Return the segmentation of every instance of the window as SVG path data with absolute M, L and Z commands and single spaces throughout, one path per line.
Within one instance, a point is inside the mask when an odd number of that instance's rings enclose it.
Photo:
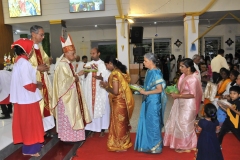
M 164 55 L 171 54 L 171 39 L 169 38 L 163 38 L 161 39 L 154 39 L 154 52 L 155 54 L 163 56 Z
M 236 36 L 235 45 L 235 51 L 236 53 L 239 49 L 240 51 L 240 36 Z
M 205 39 L 205 56 L 214 55 L 212 54 L 217 54 L 217 51 L 222 48 L 222 42 L 221 37 L 207 37 L 203 38 Z
M 91 46 L 92 48 L 97 46 L 101 54 L 100 55 L 100 59 L 104 60 L 107 56 L 111 56 L 112 55 L 116 57 L 117 57 L 117 46 L 116 41 L 92 41 Z
M 152 39 L 143 39 L 142 43 L 140 44 L 136 44 L 136 47 L 144 47 L 145 49 L 145 53 L 152 52 L 156 53 L 154 54 L 162 55 L 171 54 L 171 39 L 169 38 L 163 38 L 159 39 L 154 39 L 154 51 L 152 51 Z

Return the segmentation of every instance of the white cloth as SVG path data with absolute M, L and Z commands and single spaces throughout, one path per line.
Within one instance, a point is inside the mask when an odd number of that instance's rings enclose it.
M 9 71 L 4 70 L 0 70 L 0 102 L 7 98 L 10 93 L 10 86 L 12 73 Z
M 83 66 L 87 64 L 85 63 L 80 61 L 80 62 L 77 63 L 78 65 L 76 69 L 76 73 L 81 72 L 79 71 L 83 70 Z
M 21 58 L 14 64 L 14 68 L 12 72 L 12 76 L 10 90 L 10 102 L 14 103 L 23 104 L 27 104 L 34 103 L 41 100 L 42 98 L 41 94 L 38 88 L 37 88 L 35 92 L 28 91 L 28 90 L 24 88 L 25 85 L 32 84 L 32 83 L 37 84 L 36 75 L 37 70 L 36 69 L 32 67 L 31 63 L 26 60 L 27 59 Z
M 47 116 L 49 117 L 45 117 L 41 120 L 43 120 L 43 123 L 44 131 L 47 131 L 55 127 L 55 123 L 54 118 L 53 116 Z
M 109 128 L 110 118 L 110 106 L 108 97 L 108 93 L 107 92 L 106 101 L 107 102 L 105 107 L 105 111 L 104 115 L 100 118 L 96 118 L 91 120 L 93 121 L 85 126 L 85 130 L 90 130 L 94 132 L 101 132 L 102 129 L 106 129 L 105 130 Z
M 103 129 L 107 129 L 109 125 L 110 117 L 110 107 L 108 97 L 108 92 L 104 89 L 99 86 L 100 80 L 96 80 L 96 90 L 95 101 L 95 105 L 93 108 L 92 103 L 92 73 L 89 73 L 83 82 L 83 86 L 85 98 L 88 99 L 87 104 L 90 114 L 92 118 L 92 122 L 91 123 L 86 125 L 85 129 L 97 132 L 100 132 L 102 128 Z M 99 61 L 92 61 L 87 63 L 86 66 L 89 66 L 94 63 L 98 65 L 98 70 L 97 75 L 103 74 L 102 75 L 103 78 L 104 76 L 104 81 L 107 81 L 110 74 L 110 73 L 106 68 L 105 63 L 101 60 L 97 60 Z M 93 111 L 92 107 L 93 109 L 94 107 L 94 113 Z
M 194 66 L 196 70 L 198 73 L 198 77 L 201 83 L 201 73 L 197 64 L 194 63 Z
M 55 64 L 51 64 L 49 67 L 49 72 L 48 70 L 49 75 L 48 75 L 52 85 L 53 83 L 53 79 L 55 67 Z
M 223 96 L 228 95 L 230 94 L 230 91 L 229 91 L 232 86 L 231 85 L 232 82 L 229 82 L 227 85 L 226 89 L 222 95 L 225 95 Z M 235 86 L 237 84 L 235 83 L 233 86 Z
M 76 73 L 81 72 L 79 71 L 83 70 L 83 66 L 87 64 L 86 63 L 79 61 L 81 62 L 76 63 L 78 64 L 76 69 Z M 84 75 L 80 76 L 79 77 L 79 81 L 81 85 L 83 85 Z

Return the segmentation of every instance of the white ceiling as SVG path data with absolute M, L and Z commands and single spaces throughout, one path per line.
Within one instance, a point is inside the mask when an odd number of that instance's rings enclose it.
M 107 17 L 88 18 L 74 19 L 65 19 L 67 28 L 67 31 L 81 31 L 85 30 L 106 29 L 113 29 L 117 26 L 116 25 L 115 17 L 111 16 Z M 150 17 L 135 17 L 133 18 L 135 22 L 136 23 L 131 24 L 131 26 L 141 26 L 145 27 L 158 26 L 182 26 L 183 24 L 183 19 L 184 15 L 182 14 L 169 14 L 167 15 L 162 15 L 160 16 L 158 15 Z M 199 25 L 212 25 L 227 13 L 229 13 L 225 11 L 220 11 L 222 12 L 207 12 L 200 16 L 199 19 Z M 48 21 L 44 21 L 46 22 L 23 23 L 19 24 L 13 24 L 13 31 L 18 30 L 22 31 L 19 33 L 29 33 L 29 30 L 32 25 L 39 25 L 43 27 L 45 31 L 46 32 L 50 32 L 50 25 Z M 227 16 L 221 23 L 222 24 L 239 24 L 239 22 L 232 17 L 231 16 Z M 239 10 L 237 11 L 228 11 L 230 12 L 236 16 L 240 18 L 240 12 Z M 154 22 L 158 22 L 155 25 Z M 96 24 L 99 27 L 95 27 Z

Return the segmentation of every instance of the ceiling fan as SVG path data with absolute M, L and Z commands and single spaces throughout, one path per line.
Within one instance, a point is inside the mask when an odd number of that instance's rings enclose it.
M 210 28 L 212 25 L 211 26 L 211 21 L 208 19 L 207 18 L 208 24 L 204 26 L 208 27 L 206 28 Z M 220 25 L 222 24 L 217 24 L 217 26 Z

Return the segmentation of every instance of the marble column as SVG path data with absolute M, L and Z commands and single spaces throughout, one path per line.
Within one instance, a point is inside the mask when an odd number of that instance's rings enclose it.
M 129 48 L 129 26 L 128 22 L 124 21 L 121 20 L 123 19 L 117 18 L 116 19 L 116 28 L 117 46 L 117 57 L 122 63 L 122 64 L 126 65 L 126 66 L 129 72 L 130 55 Z M 123 27 L 125 28 L 122 28 Z
M 191 58 L 194 56 L 192 55 L 198 54 L 198 50 L 199 50 L 198 46 L 199 41 L 197 41 L 193 44 L 195 44 L 195 47 L 192 47 L 192 42 L 196 39 L 198 38 L 198 32 L 199 20 L 199 16 L 194 16 L 194 24 L 193 24 L 192 20 L 192 16 L 186 16 L 184 19 L 184 35 L 185 41 L 184 39 L 185 45 L 185 58 Z M 194 30 L 192 26 L 193 25 L 195 25 L 195 32 L 194 34 Z M 195 48 L 195 50 L 191 50 L 194 48 Z

